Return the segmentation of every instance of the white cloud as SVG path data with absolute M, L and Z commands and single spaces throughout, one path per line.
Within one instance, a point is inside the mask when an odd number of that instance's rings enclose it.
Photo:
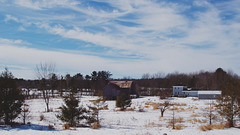
M 14 1 L 16 5 L 17 3 L 17 5 L 29 8 L 37 10 L 40 10 L 41 9 L 40 4 L 38 1 L 34 2 L 31 0 L 23 0 L 25 1 L 19 0 L 16 0 Z
M 24 42 L 21 40 L 12 40 L 8 39 L 0 38 L 0 44 L 14 44 L 14 45 L 18 44 L 22 44 Z
M 5 22 L 12 21 L 19 22 L 19 19 L 11 15 L 6 15 L 5 19 L 4 20 Z
M 17 5 L 28 8 L 36 10 L 41 10 L 47 8 L 52 8 L 58 6 L 71 6 L 79 4 L 80 3 L 76 1 L 66 0 L 49 0 L 51 1 L 45 0 L 34 1 L 30 0 L 16 0 L 13 2 Z
M 125 76 L 140 77 L 143 72 L 155 73 L 158 71 L 166 72 L 167 73 L 175 71 L 177 69 L 182 72 L 193 72 L 201 69 L 210 70 L 214 70 L 220 66 L 227 69 L 233 65 L 225 56 L 221 56 L 221 57 L 207 53 L 194 51 L 187 49 L 178 49 L 166 48 L 163 50 L 158 49 L 154 51 L 152 50 L 156 58 L 151 60 L 112 60 L 84 54 L 67 52 L 57 50 L 55 51 L 49 51 L 17 46 L 10 44 L 15 44 L 15 41 L 9 41 L 5 42 L 0 42 L 0 55 L 1 61 L 4 66 L 10 65 L 10 71 L 12 67 L 15 73 L 16 71 L 15 77 L 27 77 L 32 79 L 35 78 L 34 73 L 30 72 L 34 69 L 36 64 L 47 61 L 54 62 L 58 66 L 56 66 L 58 73 L 63 75 L 70 72 L 75 73 L 80 72 L 84 74 L 88 74 L 95 70 L 110 70 L 114 75 L 118 74 L 122 76 L 113 76 L 116 77 L 121 77 Z M 20 66 L 22 68 L 15 69 L 14 65 Z M 24 74 L 29 71 L 26 75 Z
M 118 1 L 106 0 L 105 2 L 114 7 L 112 11 L 96 8 L 92 6 L 82 7 L 81 3 L 74 1 L 66 0 L 56 1 L 58 0 L 48 1 L 45 0 L 35 1 L 26 0 L 26 1 L 15 0 L 15 4 L 20 6 L 38 10 L 37 15 L 33 14 L 21 18 L 10 15 L 6 15 L 5 21 L 7 22 L 11 20 L 23 24 L 34 24 L 38 29 L 42 29 L 51 34 L 58 35 L 65 38 L 88 42 L 102 48 L 110 48 L 104 52 L 85 52 L 77 51 L 74 53 L 62 50 L 60 52 L 56 51 L 47 51 L 30 48 L 17 47 L 18 44 L 23 44 L 23 40 L 18 40 L 0 39 L 1 51 L 10 52 L 11 49 L 15 51 L 23 59 L 19 63 L 34 65 L 42 61 L 49 60 L 55 61 L 61 69 L 77 70 L 91 72 L 90 70 L 101 70 L 106 69 L 127 76 L 136 76 L 143 73 L 150 72 L 155 73 L 159 71 L 168 72 L 172 72 L 176 70 L 183 72 L 196 71 L 202 69 L 209 70 L 213 70 L 219 67 L 230 68 L 240 73 L 240 69 L 236 63 L 238 63 L 240 45 L 239 47 L 240 24 L 236 18 L 228 20 L 227 22 L 222 20 L 223 7 L 221 5 L 217 6 L 211 4 L 206 1 L 195 1 L 194 6 L 203 7 L 208 10 L 204 11 L 194 12 L 194 19 L 184 14 L 183 11 L 189 7 L 183 5 L 145 0 L 124 0 Z M 48 11 L 52 11 L 56 8 L 61 8 L 75 10 L 74 14 L 53 14 L 45 15 Z M 120 57 L 122 54 L 124 59 L 104 58 L 97 55 L 101 53 L 105 54 L 101 56 Z M 132 26 L 123 25 L 117 21 L 136 23 Z M 13 62 L 18 61 L 20 57 L 9 56 Z M 18 28 L 23 31 L 29 27 L 25 25 Z M 93 28 L 103 28 L 102 32 Z M 85 27 L 93 27 L 90 31 Z M 239 9 L 234 11 L 239 13 Z M 6 53 L 2 52 L 6 55 L 11 55 Z M 134 17 L 126 17 L 129 15 Z

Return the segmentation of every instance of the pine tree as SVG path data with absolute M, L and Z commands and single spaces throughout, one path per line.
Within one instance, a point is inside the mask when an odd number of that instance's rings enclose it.
M 105 102 L 106 100 L 102 97 L 101 97 L 96 100 L 92 101 L 93 105 L 94 106 L 89 106 L 90 110 L 91 108 L 91 114 L 93 114 L 89 116 L 91 116 L 89 119 L 89 123 L 92 123 L 97 122 L 98 124 L 100 123 L 99 114 L 99 110 L 104 109 L 105 105 L 106 106 Z
M 21 107 L 23 103 L 24 99 L 24 97 L 19 89 L 17 89 L 17 85 L 11 72 L 9 72 L 7 68 L 6 68 L 4 72 L 1 74 L 0 79 L 0 118 L 4 120 L 5 124 L 10 125 L 8 124 L 12 124 L 14 119 L 21 113 Z
M 218 104 L 216 106 L 218 110 L 218 113 L 225 118 L 226 118 L 230 125 L 228 126 L 233 127 L 234 125 L 234 117 L 240 115 L 240 99 L 239 95 L 240 91 L 240 85 L 238 80 L 234 78 L 230 77 L 232 78 L 228 78 L 228 80 L 226 82 L 223 90 L 224 90 L 223 96 L 219 97 L 218 98 L 217 100 Z
M 230 96 L 222 96 L 224 97 L 219 97 L 217 101 L 218 101 L 218 104 L 216 106 L 218 109 L 218 113 L 222 116 L 226 118 L 230 125 L 228 126 L 233 127 L 234 125 L 234 117 L 239 115 L 240 113 L 240 107 L 237 101 L 237 100 Z
M 74 94 L 72 91 L 72 93 L 64 98 L 64 101 L 66 105 L 63 105 L 62 107 L 61 114 L 56 116 L 58 117 L 56 118 L 58 118 L 63 121 L 68 123 L 71 127 L 77 126 L 77 125 L 80 121 L 85 119 L 87 120 L 88 116 L 87 118 L 87 113 L 89 113 L 89 112 L 86 108 L 79 106 L 79 102 L 80 102 L 75 96 L 74 98 Z
M 122 93 L 122 95 L 121 93 L 119 97 L 118 95 L 116 102 L 116 106 L 121 108 L 122 111 L 126 109 L 126 108 L 131 106 L 131 99 L 129 94 Z

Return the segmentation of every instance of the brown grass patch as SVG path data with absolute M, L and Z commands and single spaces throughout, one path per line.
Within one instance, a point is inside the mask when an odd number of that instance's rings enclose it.
M 186 126 L 182 124 L 179 124 L 175 126 L 176 131 L 177 130 L 180 130 L 186 127 Z
M 57 109 L 62 109 L 62 107 L 58 107 Z
M 187 104 L 185 103 L 176 103 L 173 105 L 178 106 L 187 106 Z
M 185 112 L 185 109 L 181 107 L 179 108 L 178 108 L 177 112 Z
M 200 99 L 196 98 L 192 98 L 193 101 L 198 101 Z
M 199 117 L 199 115 L 197 114 L 193 114 L 189 117 Z
M 221 124 L 218 124 L 212 125 L 212 129 L 222 129 L 226 128 L 225 125 L 220 123 Z
M 191 119 L 187 120 L 187 122 L 191 122 L 192 124 L 201 123 L 207 123 L 207 120 L 203 119 L 204 120 L 193 118 L 195 119 Z
M 175 123 L 183 123 L 184 121 L 182 117 L 178 117 L 180 118 L 176 118 L 175 121 L 174 119 Z
M 145 105 L 144 108 L 149 108 L 151 106 Z
M 223 129 L 227 127 L 225 127 L 226 125 L 227 124 L 223 125 L 225 124 L 216 124 L 212 125 L 204 125 L 199 127 L 200 130 L 202 131 L 206 131 L 214 129 Z
M 145 125 L 146 128 L 153 127 L 162 127 L 162 124 L 157 124 L 153 122 L 150 123 L 146 124 L 148 125 Z
M 99 123 L 95 122 L 91 127 L 93 129 L 97 129 L 101 128 L 101 125 Z
M 174 110 L 178 112 L 178 113 L 181 112 L 185 112 L 186 110 L 184 108 L 180 107 L 176 107 L 168 109 L 172 111 Z
M 199 129 L 199 130 L 203 131 L 207 131 L 212 129 L 211 125 L 202 125 L 204 126 L 200 126 Z
M 160 103 L 150 103 L 149 105 L 153 107 L 153 110 L 155 110 L 159 109 Z
M 128 108 L 124 111 L 133 111 L 137 108 L 134 107 L 130 107 L 132 108 Z

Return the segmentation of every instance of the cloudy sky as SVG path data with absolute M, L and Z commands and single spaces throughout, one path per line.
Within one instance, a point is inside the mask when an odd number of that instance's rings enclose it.
M 42 62 L 55 63 L 57 73 L 63 75 L 69 73 L 73 75 L 77 73 L 89 74 L 93 71 L 105 70 L 111 72 L 114 78 L 130 77 L 135 78 L 139 78 L 145 73 L 158 73 L 156 72 L 170 73 L 176 71 L 186 73 L 202 70 L 209 71 L 213 71 L 220 67 L 226 70 L 233 70 L 235 73 L 240 74 L 240 67 L 239 63 L 240 53 L 240 0 L 129 0 L 26 0 L 0 0 L 0 71 L 7 67 L 12 71 L 15 77 L 28 79 L 32 79 L 36 78 L 34 72 L 36 65 Z

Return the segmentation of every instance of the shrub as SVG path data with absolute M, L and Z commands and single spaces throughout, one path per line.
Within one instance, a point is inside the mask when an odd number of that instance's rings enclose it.
M 225 123 L 224 127 L 226 128 L 230 128 L 230 122 L 229 121 Z
M 128 94 L 122 93 L 121 95 L 117 97 L 116 104 L 116 106 L 121 108 L 121 111 L 124 111 L 126 108 L 131 106 L 131 102 L 130 95 Z
M 144 112 L 146 111 L 142 108 L 139 108 L 139 112 Z
M 63 126 L 63 130 L 69 130 L 70 128 L 70 124 L 64 124 Z
M 54 126 L 49 124 L 48 129 L 51 130 L 55 130 Z
M 40 117 L 40 121 L 43 121 L 45 118 L 43 114 L 41 114 Z
M 108 105 L 105 105 L 103 108 L 103 110 L 108 110 Z

